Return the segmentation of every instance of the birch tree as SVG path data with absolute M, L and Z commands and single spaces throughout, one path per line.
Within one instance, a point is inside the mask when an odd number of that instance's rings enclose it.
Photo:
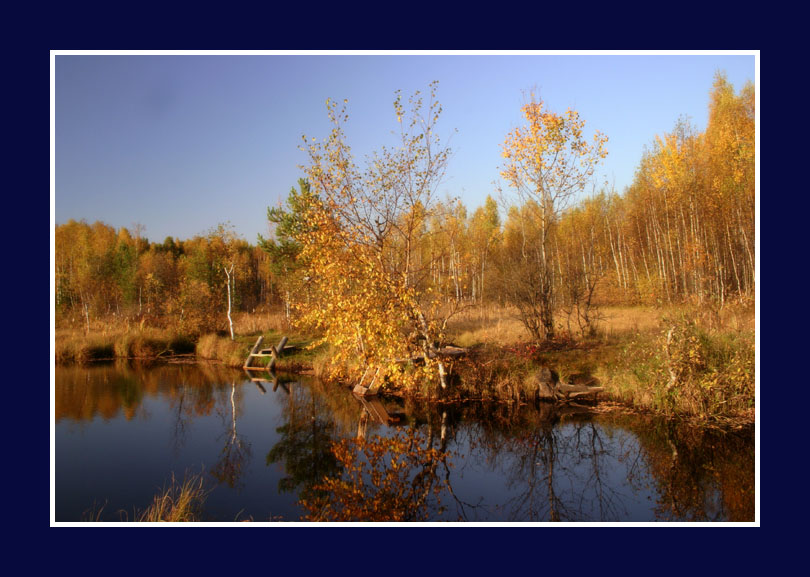
M 536 338 L 553 339 L 555 335 L 554 318 L 555 294 L 555 265 L 552 252 L 552 234 L 561 211 L 590 183 L 597 165 L 607 154 L 606 145 L 607 137 L 596 130 L 590 141 L 584 135 L 585 123 L 571 107 L 562 114 L 554 113 L 546 109 L 542 100 L 531 94 L 528 103 L 521 108 L 525 124 L 508 133 L 502 147 L 503 162 L 501 174 L 521 205 L 532 208 L 532 217 L 538 226 L 539 238 L 534 243 L 521 242 L 521 258 L 525 274 L 534 276 L 527 285 L 537 293 L 532 299 L 537 302 L 539 319 L 523 319 L 527 327 L 540 327 L 530 330 Z
M 425 96 L 418 91 L 405 102 L 397 92 L 393 110 L 397 122 L 396 145 L 382 147 L 367 157 L 363 167 L 357 166 L 343 128 L 348 118 L 347 106 L 327 99 L 327 112 L 333 129 L 324 140 L 304 138 L 304 148 L 310 163 L 303 167 L 312 192 L 305 210 L 309 226 L 293 235 L 301 247 L 300 259 L 305 265 L 306 288 L 294 299 L 301 323 L 321 332 L 335 352 L 335 363 L 356 378 L 368 373 L 402 383 L 418 377 L 419 372 L 401 372 L 396 360 L 420 355 L 424 360 L 422 375 L 437 377 L 446 387 L 446 369 L 436 353 L 443 343 L 447 319 L 458 308 L 442 303 L 428 282 L 432 263 L 413 257 L 424 229 L 422 225 L 436 207 L 437 192 L 451 152 L 435 130 L 442 110 L 437 98 L 437 83 L 433 83 Z

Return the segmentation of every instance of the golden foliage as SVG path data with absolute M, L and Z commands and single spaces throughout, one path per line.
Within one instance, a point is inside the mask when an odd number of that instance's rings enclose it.
M 435 364 L 430 358 L 420 370 L 402 371 L 397 361 L 422 353 L 426 357 L 428 350 L 442 340 L 443 319 L 439 318 L 440 302 L 437 294 L 423 280 L 427 264 L 414 256 L 423 224 L 434 208 L 434 195 L 450 152 L 442 146 L 433 128 L 442 109 L 435 99 L 436 83 L 431 86 L 429 105 L 425 111 L 418 92 L 410 101 L 411 108 L 408 116 L 398 94 L 394 109 L 401 123 L 399 147 L 384 148 L 372 156 L 364 172 L 355 165 L 342 128 L 347 118 L 346 107 L 327 100 L 328 113 L 333 129 L 324 141 L 304 140 L 311 163 L 304 168 L 311 190 L 303 205 L 307 226 L 295 231 L 295 241 L 302 247 L 298 259 L 305 266 L 304 288 L 292 298 L 299 324 L 322 335 L 321 341 L 331 345 L 336 357 L 333 365 L 344 372 L 360 373 L 370 367 L 376 369 L 379 378 L 406 385 L 423 376 L 435 374 Z M 401 122 L 407 115 L 411 122 Z
M 299 501 L 306 511 L 303 521 L 417 521 L 427 519 L 431 509 L 440 507 L 440 496 L 447 484 L 437 476 L 438 465 L 447 465 L 448 453 L 432 446 L 426 436 L 410 428 L 407 433 L 389 437 L 375 436 L 370 439 L 344 439 L 333 444 L 333 452 L 343 469 L 340 476 L 323 479 L 314 489 L 323 492 L 320 497 Z

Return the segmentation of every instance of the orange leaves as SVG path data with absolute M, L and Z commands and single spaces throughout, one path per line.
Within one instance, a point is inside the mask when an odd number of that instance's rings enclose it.
M 300 501 L 307 513 L 303 520 L 318 521 L 413 521 L 426 519 L 431 509 L 440 505 L 440 496 L 446 487 L 437 474 L 439 466 L 448 464 L 448 453 L 433 447 L 425 436 L 411 429 L 405 434 L 398 434 L 393 437 L 374 436 L 370 439 L 345 439 L 333 444 L 332 452 L 342 467 L 340 477 L 326 477 L 315 488 L 321 494 L 313 501 Z

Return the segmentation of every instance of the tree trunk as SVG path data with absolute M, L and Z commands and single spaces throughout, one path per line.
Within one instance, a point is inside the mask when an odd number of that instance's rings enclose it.
M 223 264 L 223 268 L 227 278 L 227 289 L 228 305 L 227 316 L 229 323 L 230 335 L 232 342 L 234 339 L 234 334 L 233 323 L 231 314 L 232 310 L 231 280 L 231 275 L 235 266 L 231 264 L 230 268 L 226 268 Z

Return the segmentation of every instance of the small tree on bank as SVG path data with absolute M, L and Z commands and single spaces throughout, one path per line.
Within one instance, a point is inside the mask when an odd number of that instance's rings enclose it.
M 519 217 L 520 251 L 516 256 L 520 275 L 525 275 L 524 281 L 512 285 L 512 300 L 519 308 L 524 325 L 537 340 L 554 339 L 555 267 L 553 240 L 554 230 L 562 211 L 576 194 L 581 193 L 590 182 L 596 166 L 607 155 L 606 144 L 608 138 L 597 131 L 590 142 L 582 135 L 585 124 L 576 111 L 569 108 L 564 114 L 557 114 L 544 109 L 544 103 L 531 94 L 529 102 L 521 108 L 525 123 L 508 134 L 502 146 L 503 163 L 501 174 L 515 194 L 521 208 L 515 216 Z
M 438 251 L 426 256 L 419 251 L 425 234 L 438 234 L 438 230 L 427 233 L 425 227 L 437 205 L 437 190 L 451 153 L 434 130 L 442 109 L 436 98 L 437 83 L 432 83 L 426 101 L 418 91 L 404 104 L 398 92 L 393 106 L 399 127 L 397 146 L 383 147 L 368 157 L 363 168 L 356 166 L 342 126 L 348 119 L 346 106 L 327 99 L 327 110 L 333 128 L 325 141 L 303 138 L 310 165 L 304 167 L 311 191 L 304 199 L 308 226 L 291 232 L 301 249 L 298 259 L 304 266 L 305 289 L 292 297 L 302 325 L 318 330 L 334 349 L 336 366 L 361 374 L 371 373 L 402 383 L 418 377 L 419 371 L 404 372 L 399 361 L 419 355 L 425 359 L 423 375 L 438 375 L 444 387 L 446 370 L 434 353 L 443 345 L 446 321 L 458 308 L 458 303 L 440 300 L 431 282 L 432 261 L 444 257 Z

